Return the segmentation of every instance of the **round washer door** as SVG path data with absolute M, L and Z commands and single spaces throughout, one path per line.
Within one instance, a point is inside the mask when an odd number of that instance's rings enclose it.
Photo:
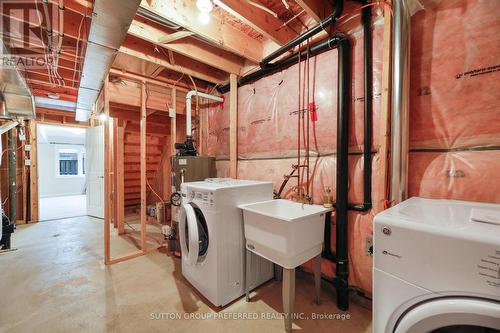
M 490 300 L 478 299 L 463 297 L 453 297 L 427 301 L 421 304 L 412 309 L 403 315 L 398 322 L 394 331 L 396 333 L 447 332 L 490 333 L 500 333 L 500 302 Z
M 208 250 L 209 241 L 208 232 L 208 227 L 203 213 L 199 207 L 192 203 L 186 203 L 182 207 L 181 217 L 179 223 L 180 239 L 182 255 L 185 263 L 189 265 L 193 265 L 197 263 L 202 262 L 205 257 Z

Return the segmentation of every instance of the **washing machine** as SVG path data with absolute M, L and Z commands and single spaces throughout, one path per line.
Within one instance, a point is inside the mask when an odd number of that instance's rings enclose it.
M 500 218 L 500 205 L 448 200 L 439 200 L 414 197 L 399 204 L 377 215 L 374 220 L 374 266 L 373 283 L 374 293 L 373 316 L 373 333 L 470 332 L 500 332 L 500 225 L 497 224 Z
M 194 287 L 212 303 L 217 306 L 223 306 L 238 298 L 244 294 L 245 247 L 242 211 L 236 206 L 243 204 L 271 200 L 273 196 L 273 188 L 272 183 L 247 180 L 223 179 L 208 179 L 204 181 L 183 183 L 181 187 L 182 207 L 179 229 L 182 254 L 182 274 Z M 250 286 L 256 287 L 272 278 L 274 274 L 273 264 L 265 259 L 252 254 L 250 258 L 251 269 Z

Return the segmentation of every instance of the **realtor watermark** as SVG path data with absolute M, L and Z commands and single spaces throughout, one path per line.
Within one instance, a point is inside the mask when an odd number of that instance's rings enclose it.
M 4 67 L 33 68 L 44 68 L 54 65 L 61 50 L 63 34 L 60 27 L 60 9 L 57 2 L 36 0 L 0 0 L 0 32 L 5 48 L 0 48 L 0 66 Z
M 280 320 L 287 319 L 288 314 L 275 312 L 211 312 L 189 313 L 167 312 L 155 312 L 149 314 L 149 319 L 154 320 Z M 311 313 L 301 313 L 292 313 L 291 316 L 293 320 L 330 320 L 343 321 L 351 319 L 351 315 L 347 313 L 329 313 L 325 312 Z

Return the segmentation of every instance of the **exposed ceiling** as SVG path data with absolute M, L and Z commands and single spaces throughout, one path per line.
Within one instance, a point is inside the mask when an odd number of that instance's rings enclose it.
M 127 36 L 119 48 L 113 68 L 149 77 L 191 89 L 195 86 L 199 89 L 207 90 L 227 81 L 230 73 L 240 75 L 257 65 L 262 58 L 289 41 L 333 12 L 333 2 L 322 0 L 210 0 L 213 6 L 207 21 L 200 20 L 200 11 L 197 7 L 197 0 L 143 0 L 129 28 Z M 23 0 L 28 8 L 39 14 L 21 18 L 17 13 L 2 12 L 4 22 L 21 22 L 26 32 L 21 43 L 14 43 L 18 38 L 12 34 L 10 28 L 2 27 L 2 37 L 4 41 L 13 43 L 12 52 L 18 54 L 20 58 L 40 58 L 51 57 L 56 60 L 54 66 L 42 66 L 38 68 L 22 68 L 34 95 L 76 103 L 91 22 L 94 0 L 49 0 L 46 14 L 42 0 Z M 26 43 L 26 36 L 37 37 Z M 64 19 L 49 19 L 57 16 Z M 52 28 L 52 38 L 48 37 Z M 112 11 L 105 15 L 114 15 Z
M 92 12 L 93 0 L 52 0 L 48 1 L 34 0 L 25 0 L 21 1 L 1 1 L 1 36 L 4 42 L 17 62 L 18 68 L 24 76 L 34 96 L 48 97 L 65 101 L 76 102 L 81 73 Z

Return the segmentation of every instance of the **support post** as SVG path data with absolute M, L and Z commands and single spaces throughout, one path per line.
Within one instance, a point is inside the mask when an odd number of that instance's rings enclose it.
M 115 150 L 117 137 L 116 136 L 117 120 L 115 119 L 108 118 L 108 124 L 110 132 L 110 173 L 109 171 L 110 179 L 110 186 L 111 190 L 110 194 L 111 198 L 110 206 L 111 212 L 111 221 L 114 228 L 117 228 L 116 203 L 116 152 Z
M 29 153 L 30 161 L 30 222 L 37 222 L 39 219 L 39 209 L 38 186 L 38 175 L 37 162 L 38 158 L 37 153 L 37 125 L 35 120 L 30 120 L 29 125 L 30 136 L 29 137 L 31 149 Z
M 143 253 L 147 250 L 146 235 L 146 222 L 147 218 L 146 213 L 146 182 L 147 178 L 146 161 L 146 114 L 147 111 L 146 106 L 146 83 L 143 81 L 141 84 L 141 104 L 140 127 L 140 175 L 141 199 L 140 204 L 141 209 L 140 213 L 141 231 L 141 249 Z
M 116 164 L 117 168 L 116 173 L 116 207 L 117 213 L 116 211 L 118 230 L 118 234 L 121 235 L 125 233 L 124 224 L 124 128 L 118 125 L 116 134 L 117 138 L 116 153 Z
M 16 130 L 13 128 L 8 131 L 8 170 L 9 192 L 9 217 L 11 224 L 15 224 L 17 215 L 17 172 L 16 149 L 17 145 L 16 144 L 17 139 L 15 134 Z
M 389 153 L 390 135 L 389 116 L 391 111 L 391 107 L 390 103 L 391 99 L 391 62 L 392 64 L 391 56 L 392 42 L 391 38 L 392 24 L 392 20 L 391 9 L 385 5 L 384 10 L 383 50 L 382 78 L 381 87 L 381 104 L 380 141 L 381 144 L 379 152 L 380 156 L 380 173 L 383 177 L 380 177 L 380 184 L 379 188 L 381 192 L 375 203 L 375 213 L 384 210 L 384 201 L 389 195 L 388 190 L 387 192 Z M 388 0 L 389 4 L 392 0 Z
M 173 115 L 174 116 L 170 118 L 170 123 L 171 127 L 170 136 L 171 154 L 172 156 L 176 154 L 175 144 L 177 139 L 176 140 L 177 135 L 176 126 L 176 121 L 177 107 L 176 109 L 177 101 L 177 90 L 176 88 L 172 88 L 171 96 L 172 100 L 172 107 L 174 111 Z
M 238 106 L 237 97 L 238 97 L 237 90 L 237 76 L 234 74 L 230 74 L 230 178 L 237 178 L 237 164 L 238 156 L 237 147 L 238 143 L 237 138 L 237 104 Z
M 110 162 L 111 158 L 110 147 L 110 132 L 108 124 L 104 124 L 104 197 L 104 261 L 105 265 L 110 265 L 110 235 L 111 201 L 110 190 L 111 192 L 110 181 Z M 104 113 L 109 121 L 109 93 L 108 89 L 109 85 L 109 78 L 108 75 L 105 79 L 103 88 L 104 96 Z

